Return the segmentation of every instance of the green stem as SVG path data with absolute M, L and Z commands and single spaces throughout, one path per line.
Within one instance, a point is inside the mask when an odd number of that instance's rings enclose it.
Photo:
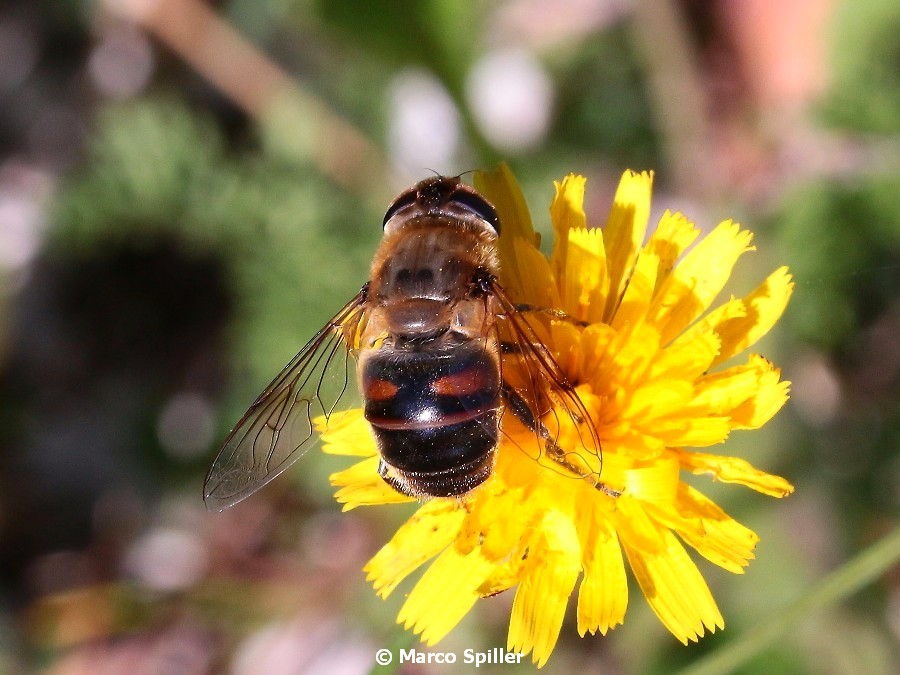
M 685 675 L 709 675 L 732 672 L 781 638 L 805 617 L 829 605 L 847 598 L 863 587 L 871 583 L 900 560 L 900 526 L 889 534 L 857 555 L 852 559 L 826 577 L 799 600 L 771 619 L 758 622 L 755 628 L 747 631 L 731 642 L 702 658 L 681 672 Z

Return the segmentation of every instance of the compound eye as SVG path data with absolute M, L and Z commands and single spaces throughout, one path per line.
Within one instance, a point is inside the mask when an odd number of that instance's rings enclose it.
M 452 194 L 452 201 L 458 204 L 467 210 L 476 215 L 491 225 L 495 231 L 499 234 L 500 230 L 500 223 L 495 207 L 478 194 L 473 192 L 458 190 Z
M 418 196 L 418 192 L 414 187 L 402 193 L 391 203 L 386 212 L 383 221 L 383 229 L 389 220 L 400 210 L 416 202 Z

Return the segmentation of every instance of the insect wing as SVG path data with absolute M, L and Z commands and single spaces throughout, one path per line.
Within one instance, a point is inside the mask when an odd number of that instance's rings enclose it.
M 351 407 L 354 397 L 347 394 L 349 389 L 355 389 L 355 360 L 351 354 L 352 344 L 365 317 L 364 296 L 361 292 L 315 335 L 260 395 L 227 437 L 204 481 L 204 499 L 209 510 L 220 511 L 237 503 L 254 493 L 278 476 L 305 453 L 321 443 L 321 435 L 315 430 L 314 420 L 321 415 L 327 419 L 339 408 Z
M 543 465 L 555 470 L 562 466 L 589 480 L 602 489 L 606 488 L 598 481 L 602 466 L 602 451 L 598 432 L 584 403 L 571 383 L 522 310 L 514 304 L 496 280 L 491 290 L 503 313 L 497 318 L 504 364 L 503 375 L 506 402 L 512 415 L 532 431 L 536 437 L 537 457 L 534 452 L 523 449 Z M 574 443 L 560 441 L 564 436 L 576 439 Z M 531 313 L 543 311 L 538 308 Z

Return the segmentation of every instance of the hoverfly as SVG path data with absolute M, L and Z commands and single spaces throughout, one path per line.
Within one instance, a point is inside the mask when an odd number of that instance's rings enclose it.
M 312 420 L 321 415 L 327 418 L 345 406 L 355 379 L 380 456 L 379 474 L 397 491 L 420 498 L 462 496 L 484 483 L 492 474 L 504 409 L 535 434 L 540 455 L 587 478 L 555 441 L 561 420 L 578 429 L 580 451 L 600 455 L 599 439 L 581 400 L 529 322 L 528 312 L 549 311 L 515 305 L 498 282 L 500 267 L 496 245 L 501 225 L 494 205 L 455 176 L 427 178 L 399 195 L 386 210 L 383 237 L 374 257 L 368 282 L 311 340 L 260 395 L 225 440 L 204 482 L 204 498 L 209 508 L 218 511 L 238 503 L 271 481 L 322 440 Z M 505 377 L 504 362 L 516 359 L 515 377 Z M 616 493 L 594 479 L 594 486 L 610 494 Z

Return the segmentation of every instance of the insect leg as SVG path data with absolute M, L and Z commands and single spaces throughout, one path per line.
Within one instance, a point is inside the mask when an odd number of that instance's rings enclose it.
M 585 475 L 583 471 L 571 463 L 565 458 L 566 452 L 558 445 L 548 429 L 540 420 L 536 418 L 528 404 L 513 388 L 504 383 L 501 387 L 501 395 L 507 404 L 510 411 L 521 422 L 533 432 L 537 434 L 543 443 L 550 458 L 555 462 L 591 483 L 596 489 L 612 497 L 619 497 L 622 493 L 611 488 L 598 480 L 591 474 Z
M 547 315 L 554 319 L 565 321 L 581 327 L 586 327 L 590 325 L 589 322 L 580 320 L 561 310 L 553 308 L 548 308 L 527 304 L 516 304 L 516 309 L 521 312 L 526 312 L 539 313 Z
M 416 493 L 411 490 L 407 484 L 392 473 L 389 465 L 382 459 L 380 459 L 378 469 L 379 476 L 391 487 L 402 494 L 412 497 L 419 497 Z

